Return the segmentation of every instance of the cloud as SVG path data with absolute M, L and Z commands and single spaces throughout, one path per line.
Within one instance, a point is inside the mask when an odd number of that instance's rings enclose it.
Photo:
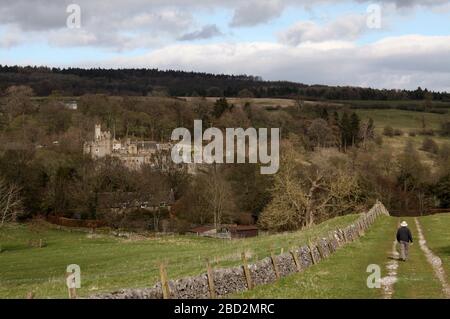
M 235 10 L 230 26 L 234 27 L 247 26 L 253 26 L 270 21 L 271 19 L 279 17 L 282 13 L 286 4 L 279 0 L 259 0 L 257 1 L 253 0 L 251 1 L 246 1 L 240 6 Z
M 13 47 L 19 45 L 22 40 L 20 34 L 17 29 L 11 27 L 6 29 L 1 33 L 0 34 L 0 48 L 9 49 Z
M 203 27 L 199 30 L 193 32 L 187 33 L 178 38 L 178 40 L 183 41 L 188 41 L 202 39 L 207 39 L 223 35 L 223 34 L 216 25 L 212 24 L 213 25 L 207 25 Z
M 370 30 L 367 26 L 367 19 L 365 15 L 345 15 L 347 16 L 342 16 L 331 22 L 325 25 L 318 25 L 317 23 L 310 21 L 299 22 L 278 34 L 278 38 L 280 42 L 291 45 L 297 45 L 303 42 L 311 41 L 312 42 L 320 42 L 332 40 L 355 40 L 362 34 Z
M 282 15 L 286 9 L 294 7 L 307 8 L 324 4 L 333 6 L 341 1 L 337 0 L 250 0 L 246 1 L 238 0 L 119 0 L 62 0 L 58 1 L 50 0 L 18 0 L 12 1 L 0 0 L 0 27 L 14 27 L 21 41 L 3 40 L 5 46 L 11 46 L 28 43 L 38 36 L 40 41 L 48 39 L 54 45 L 62 44 L 65 48 L 72 43 L 94 47 L 108 47 L 114 50 L 123 50 L 129 47 L 138 47 L 141 41 L 143 48 L 175 41 L 186 35 L 186 30 L 191 30 L 199 24 L 196 19 L 198 12 L 214 12 L 230 10 L 233 14 L 228 24 L 234 28 L 254 26 L 266 23 Z M 66 33 L 67 6 L 75 2 L 81 7 L 81 22 L 84 34 L 76 34 L 77 41 L 60 38 Z M 429 7 L 445 6 L 450 4 L 450 0 L 381 0 L 380 3 L 395 5 L 400 8 L 411 8 L 420 6 Z M 313 32 L 314 26 L 305 26 L 308 30 L 299 29 L 302 33 Z M 358 3 L 371 3 L 373 0 L 349 0 Z M 286 41 L 295 41 L 296 36 L 292 33 Z
M 304 43 L 294 47 L 280 43 L 260 42 L 246 43 L 190 44 L 171 45 L 141 56 L 131 57 L 120 57 L 104 62 L 104 67 L 155 67 L 163 69 L 179 69 L 189 71 L 193 70 L 217 73 L 251 74 L 259 75 L 268 80 L 289 80 L 312 84 L 347 85 L 356 85 L 380 88 L 400 88 L 413 89 L 419 86 L 450 91 L 450 65 L 442 62 L 450 60 L 450 36 L 431 36 L 412 35 L 389 38 L 370 44 L 358 46 L 351 42 L 341 41 L 334 41 L 318 43 Z

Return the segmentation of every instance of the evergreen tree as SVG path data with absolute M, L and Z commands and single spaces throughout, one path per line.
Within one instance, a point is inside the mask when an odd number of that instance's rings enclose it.
M 349 141 L 352 146 L 354 145 L 358 145 L 359 141 L 360 121 L 359 117 L 358 116 L 354 111 L 351 115 L 350 119 L 349 128 L 349 135 L 350 141 Z

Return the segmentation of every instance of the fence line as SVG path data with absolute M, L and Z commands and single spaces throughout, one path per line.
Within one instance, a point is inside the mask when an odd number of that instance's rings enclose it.
M 346 227 L 330 232 L 328 237 L 318 239 L 300 247 L 294 248 L 290 251 L 276 255 L 271 249 L 270 256 L 248 265 L 245 253 L 242 254 L 243 265 L 224 269 L 212 269 L 207 261 L 207 272 L 197 276 L 187 277 L 176 280 L 168 280 L 166 273 L 160 282 L 151 288 L 139 289 L 126 289 L 112 293 L 90 296 L 94 299 L 164 299 L 169 289 L 171 298 L 178 299 L 204 299 L 224 296 L 244 291 L 257 286 L 274 282 L 280 277 L 284 277 L 296 272 L 302 271 L 328 257 L 340 248 L 364 235 L 378 217 L 389 213 L 382 203 L 378 201 L 368 212 L 362 214 L 356 221 Z

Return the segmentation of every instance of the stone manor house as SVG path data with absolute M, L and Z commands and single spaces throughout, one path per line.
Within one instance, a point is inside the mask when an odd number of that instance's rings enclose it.
M 171 150 L 171 144 L 167 143 L 159 143 L 152 141 L 134 141 L 129 138 L 121 140 L 116 139 L 111 133 L 110 131 L 102 131 L 100 124 L 95 125 L 94 138 L 92 141 L 88 141 L 84 143 L 83 150 L 84 154 L 89 155 L 94 159 L 98 159 L 108 156 L 115 157 L 121 160 L 127 168 L 136 170 L 141 168 L 144 164 L 149 165 L 153 168 L 165 171 L 173 168 L 173 163 L 170 156 Z

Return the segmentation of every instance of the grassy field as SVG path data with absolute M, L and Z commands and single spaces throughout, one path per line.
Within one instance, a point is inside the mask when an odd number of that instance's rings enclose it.
M 408 299 L 413 298 L 417 299 L 418 298 L 424 299 L 431 298 L 443 298 L 443 296 L 440 283 L 434 274 L 433 270 L 422 251 L 418 242 L 417 229 L 413 218 L 406 218 L 412 233 L 415 243 L 410 247 L 409 256 L 409 261 L 405 263 L 403 262 L 399 263 L 398 274 L 398 281 L 395 286 L 394 298 Z M 446 226 L 450 226 L 449 222 Z
M 427 216 L 420 219 L 425 238 L 426 238 L 428 247 L 437 255 L 442 259 L 444 269 L 447 275 L 447 282 L 450 282 L 450 217 L 450 213 L 442 214 Z
M 440 128 L 440 124 L 445 121 L 450 121 L 450 114 L 440 114 L 420 112 L 409 111 L 393 109 L 358 109 L 354 111 L 363 119 L 371 118 L 374 120 L 377 132 L 382 132 L 383 128 L 389 125 L 396 129 L 400 129 L 406 133 L 411 131 L 418 130 L 422 127 L 422 119 L 424 118 L 427 129 L 433 129 L 437 130 Z
M 340 250 L 329 258 L 303 272 L 286 277 L 273 284 L 259 287 L 253 290 L 242 293 L 234 296 L 240 298 L 383 298 L 383 293 L 381 289 L 368 289 L 366 283 L 368 274 L 366 270 L 369 264 L 375 264 L 380 265 L 382 272 L 382 277 L 387 275 L 385 264 L 391 260 L 391 251 L 397 225 L 399 219 L 391 217 L 381 217 L 364 237 Z M 393 298 L 443 298 L 440 284 L 434 276 L 433 270 L 425 258 L 417 243 L 411 247 L 410 259 L 407 263 L 399 262 L 398 275 L 398 281 L 394 286 Z M 450 226 L 450 219 L 444 215 L 438 215 L 434 217 L 448 230 Z M 416 232 L 414 221 L 410 219 L 411 230 L 415 236 Z M 444 238 L 438 246 L 448 243 Z
M 378 289 L 368 289 L 366 283 L 366 279 L 369 274 L 366 271 L 368 265 L 375 264 L 382 266 L 387 260 L 387 251 L 389 251 L 392 245 L 392 230 L 395 225 L 394 219 L 387 217 L 381 217 L 376 222 L 363 238 L 347 245 L 345 248 L 339 250 L 329 258 L 314 266 L 309 268 L 305 271 L 282 279 L 278 282 L 270 285 L 257 287 L 256 289 L 238 295 L 235 297 L 250 298 L 351 298 L 381 298 L 381 291 Z
M 285 250 L 306 243 L 308 239 L 324 235 L 338 227 L 346 225 L 356 219 L 358 215 L 350 215 L 331 220 L 305 231 L 272 235 L 264 235 L 254 238 L 230 241 L 188 236 L 169 236 L 139 240 L 126 240 L 106 235 L 92 235 L 82 232 L 59 230 L 46 224 L 39 227 L 20 224 L 9 225 L 0 229 L 0 242 L 3 251 L 0 255 L 0 298 L 24 298 L 28 292 L 33 291 L 38 298 L 67 297 L 64 275 L 68 264 L 78 264 L 81 268 L 82 287 L 79 291 L 81 296 L 102 292 L 107 292 L 123 288 L 148 287 L 158 282 L 158 261 L 168 261 L 168 274 L 171 279 L 205 272 L 205 259 L 209 258 L 217 268 L 240 264 L 240 253 L 246 251 L 251 260 L 259 260 L 269 255 L 272 248 L 278 254 L 282 248 Z M 47 245 L 43 248 L 32 248 L 28 246 L 28 240 L 42 238 Z

